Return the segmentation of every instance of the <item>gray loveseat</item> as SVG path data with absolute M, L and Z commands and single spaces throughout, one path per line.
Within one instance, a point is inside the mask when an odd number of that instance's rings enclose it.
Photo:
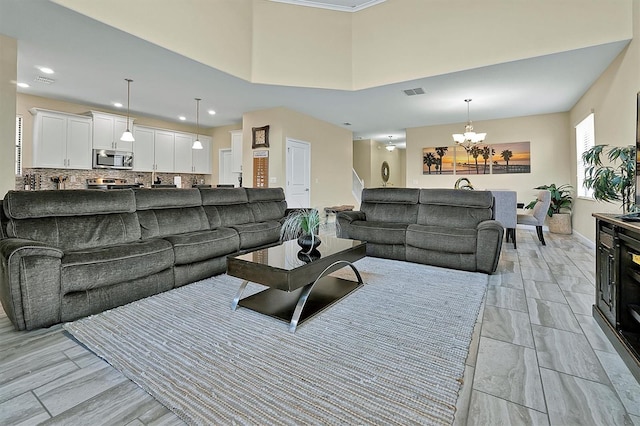
M 504 229 L 501 224 L 493 219 L 493 197 L 491 192 L 448 189 L 388 188 L 368 188 L 363 190 L 360 211 L 337 213 L 338 237 L 367 241 L 367 255 L 463 270 L 493 273 L 497 268 L 503 237 Z
M 105 191 L 91 190 L 41 191 L 9 191 L 3 201 L 3 213 L 0 219 L 0 299 L 7 315 L 18 330 L 44 327 L 92 314 L 226 271 L 226 255 L 278 243 L 281 223 L 287 212 L 283 189 L 226 188 L 222 189 L 150 189 Z

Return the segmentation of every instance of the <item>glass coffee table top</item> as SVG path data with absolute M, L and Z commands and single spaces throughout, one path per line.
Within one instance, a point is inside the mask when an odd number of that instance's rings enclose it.
M 278 245 L 227 258 L 227 274 L 244 280 L 240 287 L 232 304 L 233 311 L 240 306 L 289 322 L 289 330 L 294 332 L 298 325 L 332 305 L 364 284 L 360 275 L 353 263 L 366 255 L 366 242 L 322 236 L 322 242 L 313 256 L 301 254 L 301 249 L 296 240 L 288 241 Z M 242 299 L 242 294 L 250 281 L 270 288 Z M 350 266 L 354 273 L 356 281 L 330 276 L 331 272 Z

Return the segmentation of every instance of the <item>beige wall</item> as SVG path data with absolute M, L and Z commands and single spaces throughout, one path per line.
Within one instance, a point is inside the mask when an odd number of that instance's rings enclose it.
M 570 154 L 572 159 L 576 158 L 574 126 L 593 110 L 595 121 L 595 143 L 622 146 L 635 144 L 636 134 L 636 116 L 637 112 L 636 95 L 640 89 L 640 0 L 633 0 L 634 39 L 570 111 L 570 127 L 571 135 Z M 623 213 L 619 203 L 606 203 L 583 199 L 577 199 L 573 219 L 574 230 L 591 240 L 595 242 L 595 219 L 591 216 L 594 212 L 617 213 Z M 572 181 L 576 185 L 576 160 L 571 161 Z
M 351 193 L 351 173 L 353 161 L 352 148 L 352 133 L 342 128 L 295 111 L 284 108 L 275 108 L 266 110 L 245 113 L 243 117 L 243 172 L 244 186 L 253 187 L 253 170 L 251 140 L 251 127 L 270 126 L 269 143 L 269 178 L 276 180 L 268 185 L 272 187 L 285 187 L 286 139 L 290 138 L 310 143 L 311 147 L 311 206 L 320 210 L 327 206 L 346 204 L 354 204 L 355 201 Z
M 358 89 L 452 72 L 570 50 L 632 38 L 632 29 L 630 16 L 631 0 L 595 1 L 573 0 L 553 0 L 519 1 L 515 6 L 513 0 L 478 1 L 474 0 L 388 0 L 378 5 L 353 14 L 353 73 L 354 89 Z
M 127 0 L 90 1 L 80 0 L 53 0 L 54 2 L 170 50 L 246 80 L 251 80 L 252 23 L 253 19 L 253 0 L 191 0 L 187 1 Z
M 352 89 L 351 50 L 351 14 L 309 7 L 295 7 L 281 3 L 260 1 L 256 0 L 254 6 L 252 61 L 252 81 L 258 83 L 278 84 L 288 86 L 316 87 L 342 89 Z
M 354 168 L 364 183 L 364 188 L 379 187 L 384 185 L 381 176 L 381 170 L 383 161 L 387 162 L 389 166 L 390 174 L 387 185 L 397 187 L 406 187 L 406 168 L 405 164 L 406 160 L 405 150 L 399 149 L 390 152 L 385 149 L 385 143 L 378 142 L 368 139 L 366 140 L 357 140 L 353 141 Z
M 17 52 L 17 41 L 13 39 L 0 34 L 0 198 L 3 198 L 7 191 L 14 189 L 15 160 L 16 98 Z
M 461 177 L 467 177 L 476 189 L 510 189 L 518 192 L 518 201 L 526 203 L 534 199 L 537 191 L 532 188 L 541 185 L 555 183 L 559 185 L 571 182 L 569 137 L 569 113 L 558 113 L 533 116 L 484 121 L 473 121 L 476 131 L 487 132 L 486 144 L 527 141 L 531 142 L 531 173 L 523 174 L 489 175 L 422 175 L 422 149 L 426 147 L 453 146 L 451 133 L 459 133 L 464 127 L 464 123 L 407 129 L 407 172 L 407 187 L 420 187 L 453 188 L 456 180 Z
M 386 161 L 389 166 L 390 174 L 387 186 L 396 187 L 404 187 L 405 178 L 402 173 L 403 169 L 401 166 L 401 151 L 404 150 L 396 149 L 391 152 L 385 149 L 386 143 L 378 142 L 373 143 L 371 153 L 371 165 L 370 184 L 365 187 L 379 187 L 383 186 L 383 182 L 381 174 L 382 163 Z
M 250 81 L 266 83 L 355 90 L 591 46 L 632 38 L 631 0 L 539 0 L 514 4 L 513 0 L 478 1 L 474 0 L 390 0 L 355 13 L 331 11 L 283 4 L 266 0 L 196 0 L 186 1 L 128 0 L 90 1 L 82 0 L 53 0 L 60 4 L 190 58 Z
M 360 179 L 364 181 L 364 187 L 371 186 L 371 157 L 372 145 L 376 143 L 372 139 L 353 140 L 353 167 Z

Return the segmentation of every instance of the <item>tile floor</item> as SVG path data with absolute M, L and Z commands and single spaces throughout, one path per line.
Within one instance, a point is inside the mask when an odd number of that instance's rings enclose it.
M 640 425 L 640 384 L 635 380 L 590 315 L 594 297 L 594 250 L 585 246 L 575 237 L 544 233 L 548 245 L 541 248 L 533 231 L 518 228 L 518 249 L 514 250 L 511 244 L 504 244 L 498 273 L 491 276 L 485 303 L 477 321 L 455 419 L 455 425 Z M 15 332 L 4 313 L 0 311 L 0 424 L 14 425 L 45 424 L 173 425 L 184 424 L 178 418 L 109 365 L 66 336 L 60 326 L 28 332 Z

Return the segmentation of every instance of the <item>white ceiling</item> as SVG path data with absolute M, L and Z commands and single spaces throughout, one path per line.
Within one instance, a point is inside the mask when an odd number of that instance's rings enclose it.
M 132 116 L 147 116 L 178 122 L 178 115 L 187 116 L 187 122 L 195 125 L 195 97 L 202 98 L 200 124 L 206 128 L 241 122 L 243 112 L 283 106 L 351 130 L 356 138 L 373 139 L 386 142 L 391 134 L 398 141 L 405 141 L 405 128 L 467 121 L 465 98 L 472 98 L 471 117 L 474 121 L 568 111 L 628 43 L 619 42 L 444 75 L 357 91 L 330 90 L 253 84 L 174 53 L 45 0 L 0 0 L 0 33 L 18 39 L 18 79 L 32 86 L 19 92 L 115 110 L 111 103 L 118 100 L 126 105 L 126 78 L 132 78 L 131 93 Z M 41 73 L 36 66 L 47 66 L 55 69 L 54 84 L 45 84 L 34 81 Z M 419 87 L 425 89 L 426 95 L 407 97 L 402 90 Z M 333 0 L 329 3 L 364 5 L 367 1 Z M 203 112 L 211 108 L 218 112 L 213 117 Z

